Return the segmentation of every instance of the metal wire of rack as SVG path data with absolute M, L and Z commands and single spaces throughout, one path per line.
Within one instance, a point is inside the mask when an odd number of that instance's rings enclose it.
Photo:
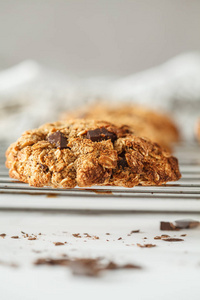
M 196 144 L 182 144 L 175 147 L 175 155 L 178 157 L 182 176 L 181 180 L 161 186 L 150 186 L 146 187 L 138 186 L 130 189 L 119 187 L 103 187 L 81 188 L 68 189 L 38 188 L 31 187 L 24 183 L 11 179 L 5 166 L 5 153 L 6 145 L 2 143 L 0 147 L 0 210 L 19 210 L 42 211 L 77 212 L 82 211 L 99 212 L 115 212 L 119 213 L 132 212 L 167 212 L 195 213 L 200 212 L 200 147 Z

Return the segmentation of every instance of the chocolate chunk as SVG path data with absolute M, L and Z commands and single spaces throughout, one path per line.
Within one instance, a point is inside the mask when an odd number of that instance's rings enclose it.
M 119 155 L 118 166 L 119 168 L 121 166 L 123 170 L 125 167 L 128 167 L 128 165 L 125 155 L 125 151 L 124 151 Z
M 161 221 L 160 224 L 160 230 L 173 231 L 177 231 L 180 229 L 176 227 L 178 226 L 176 226 L 172 223 L 168 222 L 165 222 Z
M 52 144 L 52 145 L 57 147 L 58 148 L 62 149 L 67 148 L 67 139 L 62 132 L 58 131 L 55 132 L 51 134 L 47 137 L 48 142 Z
M 181 229 L 194 228 L 199 226 L 200 224 L 200 222 L 198 221 L 197 221 L 190 219 L 185 219 L 181 220 L 176 220 L 175 223 L 178 228 Z
M 142 244 L 144 245 L 137 243 L 137 246 L 143 248 L 149 248 L 156 247 L 156 245 L 154 244 Z
M 117 135 L 113 132 L 108 131 L 106 128 L 102 127 L 103 128 L 98 128 L 94 130 L 91 130 L 87 131 L 87 133 L 86 137 L 94 142 L 97 142 L 105 140 L 111 139 L 112 143 L 113 142 L 117 139 Z
M 49 169 L 48 166 L 41 164 L 40 163 L 41 168 L 45 174 L 46 173 L 50 170 Z

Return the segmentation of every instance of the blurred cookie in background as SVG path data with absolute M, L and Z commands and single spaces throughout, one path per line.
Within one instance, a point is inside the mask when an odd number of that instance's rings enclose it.
M 200 144 L 200 117 L 196 123 L 195 128 L 195 135 L 196 139 Z
M 83 107 L 72 111 L 66 112 L 61 115 L 61 119 L 64 120 L 70 118 L 99 119 L 113 123 L 119 126 L 126 125 L 130 126 L 134 133 L 136 135 L 148 138 L 153 141 L 157 143 L 169 151 L 172 151 L 172 145 L 180 140 L 180 134 L 178 129 L 176 125 L 169 115 L 149 109 L 149 108 L 133 104 L 109 105 L 104 102 L 96 103 L 89 106 Z

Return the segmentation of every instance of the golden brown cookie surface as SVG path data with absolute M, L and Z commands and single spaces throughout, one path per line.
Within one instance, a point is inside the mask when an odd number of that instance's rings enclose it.
M 112 185 L 128 187 L 132 187 L 136 185 L 160 185 L 170 181 L 178 180 L 181 176 L 179 171 L 177 159 L 164 151 L 157 144 L 142 138 L 134 136 L 131 131 L 127 126 L 119 127 L 103 121 L 85 120 L 68 120 L 44 125 L 37 129 L 27 131 L 14 143 L 9 147 L 6 153 L 7 158 L 6 165 L 9 169 L 10 176 L 24 182 L 36 187 L 49 186 L 56 188 L 72 188 L 76 186 L 85 187 L 95 185 Z

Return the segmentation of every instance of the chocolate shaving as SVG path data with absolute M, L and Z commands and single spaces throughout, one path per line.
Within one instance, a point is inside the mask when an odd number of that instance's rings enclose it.
M 37 260 L 36 260 L 34 264 L 37 265 L 55 265 L 64 266 L 68 266 L 68 265 L 70 261 L 70 260 L 66 258 L 64 259 L 57 259 L 45 258 L 41 258 Z
M 129 233 L 131 234 L 135 233 L 139 233 L 140 232 L 139 228 L 138 230 L 133 230 Z
M 11 238 L 15 239 L 19 239 L 19 236 L 11 236 Z
M 154 237 L 155 240 L 162 239 L 170 237 L 169 235 L 160 235 L 162 236 L 158 236 Z
M 5 233 L 1 233 L 3 234 L 0 234 L 0 237 L 5 238 L 6 234 Z
M 172 242 L 176 242 L 185 241 L 183 239 L 177 238 L 166 238 L 162 239 L 163 241 Z
M 63 149 L 67 148 L 67 139 L 62 132 L 58 131 L 55 132 L 51 134 L 47 137 L 48 142 L 52 144 L 54 146 L 58 148 Z
M 28 237 L 28 240 L 36 240 L 38 238 L 34 237 L 30 237 L 32 236 Z
M 160 236 L 162 237 L 160 238 L 166 238 L 171 236 L 164 234 Z
M 105 127 L 101 127 L 103 128 L 98 128 L 94 130 L 88 130 L 87 133 L 86 138 L 92 140 L 93 142 L 97 142 L 105 140 L 111 139 L 112 143 L 113 142 L 117 139 L 117 135 L 113 132 L 108 131 Z
M 156 245 L 154 244 L 146 244 L 142 245 L 138 243 L 137 242 L 137 246 L 143 248 L 149 248 L 156 247 Z
M 75 259 L 74 261 L 70 262 L 69 266 L 72 271 L 74 275 L 89 276 L 98 276 L 102 271 L 111 270 L 130 269 L 140 269 L 141 267 L 132 264 L 118 265 L 115 263 L 111 261 L 106 265 L 103 265 L 98 258 L 96 259 L 85 258 L 83 259 Z
M 59 242 L 54 242 L 54 245 L 57 246 L 65 245 L 65 243 Z
M 34 265 L 54 265 L 65 266 L 69 267 L 72 272 L 74 275 L 85 276 L 90 276 L 94 277 L 99 276 L 99 274 L 103 271 L 110 270 L 131 269 L 141 269 L 141 267 L 137 265 L 131 264 L 119 265 L 111 261 L 106 264 L 101 263 L 101 258 L 75 258 L 53 259 L 49 258 L 43 259 L 43 258 L 35 261 Z
M 75 233 L 77 234 L 72 234 L 73 236 L 77 238 L 81 238 L 81 237 L 80 233 Z

